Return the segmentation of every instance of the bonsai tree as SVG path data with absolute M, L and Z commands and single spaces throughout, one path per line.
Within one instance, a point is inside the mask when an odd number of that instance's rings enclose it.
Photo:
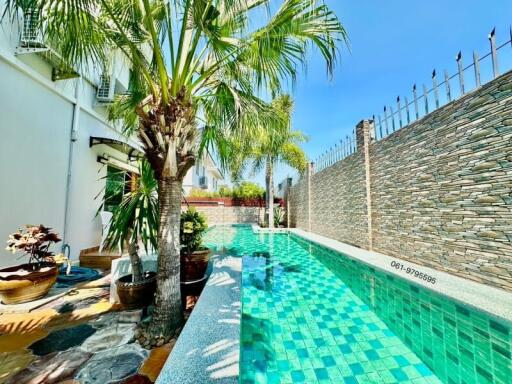
M 6 15 L 12 19 L 21 13 L 30 17 L 35 26 L 59 53 L 65 65 L 86 70 L 91 66 L 104 67 L 109 60 L 112 52 L 121 53 L 131 68 L 131 83 L 127 93 L 117 98 L 110 110 L 111 120 L 123 119 L 126 133 L 137 135 L 158 181 L 159 218 L 158 227 L 158 267 L 155 306 L 149 328 L 151 335 L 169 337 L 181 326 L 183 318 L 180 289 L 180 219 L 182 186 L 185 176 L 205 148 L 225 147 L 222 139 L 227 132 L 236 132 L 242 139 L 248 132 L 264 125 L 262 120 L 271 120 L 273 116 L 259 96 L 268 90 L 274 94 L 296 79 L 299 71 L 306 64 L 309 50 L 315 46 L 326 64 L 328 74 L 332 74 L 338 54 L 338 44 L 345 39 L 345 31 L 335 14 L 320 0 L 281 0 L 278 8 L 271 12 L 270 0 L 50 0 L 6 0 Z M 255 12 L 261 17 L 257 27 L 248 23 Z
M 144 160 L 139 163 L 139 174 L 135 179 L 130 181 L 132 190 L 124 195 L 120 205 L 114 208 L 108 234 L 106 240 L 107 247 L 113 247 L 119 244 L 127 248 L 132 268 L 132 281 L 135 282 L 142 280 L 143 275 L 142 264 L 138 253 L 140 241 L 144 246 L 147 253 L 150 248 L 156 250 L 158 246 L 158 236 L 157 232 L 159 220 L 159 211 L 157 189 L 157 182 L 153 175 L 153 171 L 148 161 Z
M 203 214 L 196 211 L 194 207 L 189 207 L 187 211 L 181 213 L 180 239 L 183 251 L 184 249 L 186 254 L 190 254 L 196 251 L 204 249 L 202 241 L 202 237 L 207 229 L 208 227 L 206 220 Z
M 52 229 L 41 224 L 37 226 L 33 225 L 27 225 L 25 230 L 20 229 L 16 232 L 10 235 L 7 241 L 7 246 L 6 250 L 13 252 L 11 253 L 21 252 L 29 256 L 29 263 L 32 267 L 33 270 L 39 269 L 42 263 L 54 263 L 54 253 L 50 249 L 51 245 L 60 242 L 61 240 L 57 234 Z

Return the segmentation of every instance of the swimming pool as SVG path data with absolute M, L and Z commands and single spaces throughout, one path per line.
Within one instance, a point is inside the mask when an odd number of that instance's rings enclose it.
M 434 293 L 291 234 L 255 235 L 250 227 L 216 227 L 207 234 L 208 246 L 228 249 L 228 253 L 243 256 L 240 382 L 245 383 L 504 383 L 511 383 L 512 332 L 509 326 L 484 314 L 465 307 Z

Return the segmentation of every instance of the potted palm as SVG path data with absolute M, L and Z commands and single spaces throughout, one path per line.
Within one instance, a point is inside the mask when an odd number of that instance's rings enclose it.
M 16 304 L 23 303 L 35 300 L 45 296 L 49 291 L 56 281 L 59 270 L 54 258 L 54 254 L 50 250 L 51 245 L 57 243 L 61 240 L 55 232 L 50 228 L 40 225 L 26 225 L 26 229 L 17 231 L 9 236 L 6 249 L 14 253 L 21 252 L 29 257 L 28 263 L 6 268 L 0 270 L 0 300 L 5 304 Z
M 181 256 L 180 260 L 181 272 L 181 278 L 182 284 L 191 283 L 204 280 L 209 260 L 210 251 L 207 247 L 203 246 L 202 237 L 208 227 L 204 215 L 198 212 L 192 207 L 181 213 L 180 237 L 181 247 Z
M 127 250 L 133 272 L 116 280 L 116 286 L 119 299 L 124 308 L 131 309 L 144 307 L 152 303 L 156 287 L 156 272 L 143 271 L 143 265 L 139 253 L 139 242 L 145 249 L 146 253 L 157 248 L 157 231 L 159 219 L 158 210 L 157 183 L 154 177 L 151 167 L 147 161 L 141 161 L 139 165 L 139 175 L 134 180 L 130 180 L 131 186 L 131 191 L 125 194 L 119 206 L 115 207 L 112 213 L 112 217 L 105 243 L 107 247 L 115 247 L 121 244 L 123 249 Z

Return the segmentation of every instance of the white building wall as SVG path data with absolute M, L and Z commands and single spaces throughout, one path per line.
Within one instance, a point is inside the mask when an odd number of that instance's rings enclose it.
M 44 224 L 53 228 L 62 236 L 64 232 L 64 217 L 70 141 L 74 107 L 78 100 L 77 133 L 73 148 L 73 156 L 67 231 L 67 242 L 70 246 L 72 259 L 77 259 L 81 249 L 99 245 L 101 232 L 100 221 L 95 215 L 101 200 L 101 193 L 105 184 L 106 166 L 97 162 L 97 155 L 107 154 L 119 159 L 126 159 L 126 155 L 102 144 L 89 149 L 90 135 L 124 139 L 105 119 L 105 108 L 97 106 L 95 98 L 96 87 L 87 80 L 95 76 L 89 75 L 85 78 L 51 82 L 51 66 L 35 54 L 18 56 L 14 55 L 18 40 L 16 30 L 4 19 L 0 29 L 0 244 L 4 244 L 8 235 L 24 224 Z M 13 255 L 0 246 L 0 267 L 17 264 L 19 255 Z M 128 67 L 125 62 L 115 67 L 122 84 L 128 86 Z M 79 84 L 79 91 L 75 100 L 75 87 Z M 0 15 L 4 11 L 0 4 Z M 56 250 L 60 250 L 60 243 Z
M 98 104 L 95 95 L 101 69 L 92 67 L 79 79 L 52 82 L 52 67 L 37 54 L 15 55 L 19 34 L 16 25 L 12 26 L 8 19 L 4 19 L 0 29 L 0 268 L 19 263 L 18 256 L 4 250 L 3 244 L 9 234 L 26 224 L 42 224 L 52 227 L 62 236 L 66 233 L 66 242 L 70 247 L 70 258 L 77 261 L 80 250 L 98 245 L 101 237 L 101 224 L 96 212 L 101 202 L 107 166 L 97 162 L 97 155 L 108 155 L 127 162 L 127 156 L 105 145 L 88 146 L 90 136 L 115 138 L 122 141 L 127 141 L 106 119 L 106 109 Z M 113 68 L 117 89 L 127 89 L 129 80 L 129 63 L 117 53 Z M 213 191 L 213 175 L 200 164 L 200 172 L 198 176 L 194 166 L 187 175 L 184 183 L 187 194 L 194 185 L 199 188 L 199 179 L 203 174 L 208 177 L 209 191 Z M 66 230 L 64 232 L 68 164 L 70 157 L 70 143 L 74 109 L 77 114 L 72 155 L 71 178 Z M 130 141 L 131 145 L 137 147 L 138 143 Z M 54 249 L 59 252 L 62 243 Z M 0 15 L 4 5 L 0 3 Z
M 62 233 L 64 216 L 64 205 L 66 182 L 66 167 L 68 156 L 68 146 L 72 116 L 72 104 L 32 80 L 16 69 L 0 60 L 0 185 L 0 243 L 5 244 L 8 234 L 13 232 L 19 227 L 27 223 L 37 224 L 43 223 Z M 0 249 L 0 266 L 6 266 L 16 262 L 15 256 L 6 252 L 3 245 Z
M 207 188 L 204 189 L 204 191 L 209 192 L 214 192 L 218 191 L 219 187 L 222 183 L 223 179 L 217 178 L 219 177 L 206 167 L 199 163 L 198 163 L 189 170 L 185 178 L 184 177 L 183 188 L 186 195 L 189 195 L 192 189 L 200 189 L 200 179 L 203 175 L 207 177 Z M 215 185 L 214 180 L 218 180 Z

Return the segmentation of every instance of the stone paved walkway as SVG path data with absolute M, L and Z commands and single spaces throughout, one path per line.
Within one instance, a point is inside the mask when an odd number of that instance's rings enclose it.
M 60 293 L 50 300 L 45 300 L 36 305 L 14 308 L 0 307 L 0 384 L 106 384 L 111 383 L 122 384 L 150 384 L 155 381 L 174 345 L 175 341 L 150 351 L 144 349 L 134 342 L 135 325 L 140 319 L 141 311 L 122 312 L 117 305 L 109 303 L 110 276 L 108 275 L 98 280 L 78 285 L 64 294 Z

